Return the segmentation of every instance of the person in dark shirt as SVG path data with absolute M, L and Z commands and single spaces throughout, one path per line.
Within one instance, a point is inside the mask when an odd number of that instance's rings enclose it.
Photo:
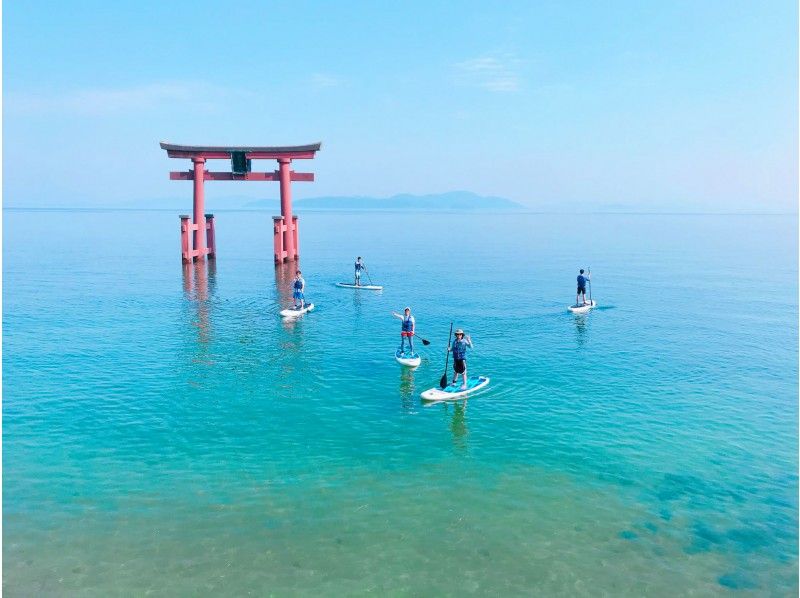
M 301 271 L 298 270 L 292 286 L 293 292 L 293 297 L 295 310 L 304 309 L 305 307 L 305 299 L 304 295 L 305 287 L 305 282 L 301 275 Z
M 361 258 L 360 255 L 354 265 L 355 273 L 355 280 L 354 284 L 357 286 L 360 286 L 361 275 L 361 271 L 366 269 L 366 267 Z
M 466 354 L 467 348 L 472 348 L 473 346 L 470 336 L 465 336 L 463 329 L 457 329 L 455 333 L 455 339 L 450 347 L 448 347 L 448 351 L 452 351 L 453 355 L 453 360 L 454 376 L 451 385 L 455 386 L 459 375 L 463 375 L 463 383 L 461 390 L 467 390 L 467 377 Z
M 590 278 L 589 276 L 584 276 L 584 270 L 581 268 L 579 274 L 577 278 L 577 286 L 576 305 L 586 305 L 586 285 Z M 583 298 L 581 303 L 581 297 Z

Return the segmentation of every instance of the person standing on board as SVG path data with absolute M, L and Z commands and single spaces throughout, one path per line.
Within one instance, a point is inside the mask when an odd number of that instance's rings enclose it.
M 577 278 L 577 286 L 576 305 L 586 305 L 586 285 L 590 278 L 589 276 L 584 276 L 584 270 L 581 268 L 579 274 Z M 582 304 L 580 299 L 582 295 L 583 299 Z
M 293 282 L 293 297 L 295 304 L 295 309 L 301 309 L 305 308 L 304 292 L 305 290 L 305 282 L 301 275 L 301 271 L 297 270 L 295 278 Z
M 466 336 L 463 330 L 459 328 L 455 333 L 455 339 L 452 344 L 447 350 L 453 352 L 453 361 L 454 375 L 452 385 L 456 385 L 459 375 L 463 375 L 463 383 L 461 390 L 467 390 L 467 375 L 466 354 L 467 348 L 472 348 L 473 346 L 470 336 Z
M 415 320 L 411 313 L 410 307 L 406 307 L 404 310 L 404 316 L 396 312 L 392 312 L 393 316 L 402 320 L 401 335 L 401 345 L 399 349 L 401 353 L 404 353 L 405 342 L 408 338 L 409 353 L 413 355 L 413 342 L 412 340 L 415 333 Z
M 366 269 L 365 265 L 362 261 L 362 257 L 358 256 L 354 266 L 355 270 L 355 285 L 360 287 L 361 271 Z

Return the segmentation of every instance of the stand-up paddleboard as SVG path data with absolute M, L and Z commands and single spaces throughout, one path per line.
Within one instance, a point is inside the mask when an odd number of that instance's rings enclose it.
M 597 302 L 592 300 L 587 301 L 585 305 L 580 304 L 576 304 L 568 307 L 569 310 L 574 313 L 587 313 L 593 308 L 597 306 Z
M 350 283 L 343 282 L 335 283 L 337 287 L 353 289 L 358 289 L 378 291 L 382 290 L 384 286 L 370 284 L 366 285 L 358 285 Z
M 489 384 L 491 378 L 484 376 L 472 377 L 468 378 L 467 387 L 466 391 L 461 389 L 463 383 L 460 378 L 455 385 L 448 385 L 445 389 L 433 388 L 425 391 L 421 393 L 422 399 L 428 401 L 443 401 L 456 400 L 464 397 L 468 394 L 483 388 Z
M 294 307 L 282 310 L 280 313 L 281 317 L 288 318 L 297 317 L 306 313 L 307 312 L 312 311 L 315 307 L 313 303 L 307 303 L 303 309 L 295 309 Z
M 404 366 L 408 367 L 415 368 L 419 366 L 421 362 L 421 357 L 416 352 L 412 353 L 400 352 L 399 348 L 395 354 L 395 358 L 398 363 Z

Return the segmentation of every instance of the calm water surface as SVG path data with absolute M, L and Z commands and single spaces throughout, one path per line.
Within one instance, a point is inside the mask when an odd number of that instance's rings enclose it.
M 4 211 L 3 314 L 3 586 L 8 595 L 225 594 L 564 595 L 796 595 L 798 591 L 798 388 L 797 233 L 795 216 L 602 216 L 308 213 L 301 216 L 302 267 L 316 310 L 293 324 L 276 315 L 288 303 L 290 271 L 273 268 L 269 212 L 219 212 L 217 219 L 219 255 L 214 265 L 180 266 L 177 216 L 169 212 Z M 491 388 L 463 403 L 423 406 L 418 396 L 441 376 L 450 321 L 472 333 L 471 373 L 492 376 Z M 392 359 L 400 328 L 389 312 L 412 305 L 420 334 L 431 341 L 416 372 L 404 371 Z M 570 315 L 576 269 L 591 265 L 597 309 L 585 317 Z M 350 278 L 355 255 L 362 255 L 382 293 L 338 289 L 333 283 Z

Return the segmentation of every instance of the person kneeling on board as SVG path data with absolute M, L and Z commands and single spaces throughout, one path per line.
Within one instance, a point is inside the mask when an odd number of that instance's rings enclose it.
M 579 274 L 577 278 L 577 284 L 576 305 L 586 305 L 586 285 L 589 278 L 588 276 L 584 276 L 584 270 L 581 268 Z M 580 298 L 583 298 L 582 303 Z
M 455 339 L 452 344 L 447 350 L 453 352 L 453 361 L 454 375 L 452 385 L 456 385 L 459 375 L 463 375 L 463 383 L 461 390 L 467 390 L 467 375 L 466 354 L 467 348 L 472 348 L 473 346 L 470 335 L 465 336 L 463 329 L 457 329 L 455 333 Z
M 362 259 L 359 255 L 354 265 L 355 271 L 355 278 L 354 283 L 356 286 L 360 286 L 361 271 L 366 268 L 364 262 L 363 264 Z
M 293 299 L 295 303 L 295 309 L 304 309 L 305 307 L 304 293 L 305 287 L 305 282 L 301 275 L 301 271 L 297 270 L 295 278 L 293 282 Z
M 409 354 L 414 354 L 413 345 L 413 337 L 415 333 L 415 320 L 411 313 L 410 307 L 406 307 L 404 310 L 404 316 L 396 312 L 392 312 L 392 315 L 402 320 L 401 335 L 401 344 L 399 349 L 401 353 L 404 353 L 405 342 L 408 338 Z

